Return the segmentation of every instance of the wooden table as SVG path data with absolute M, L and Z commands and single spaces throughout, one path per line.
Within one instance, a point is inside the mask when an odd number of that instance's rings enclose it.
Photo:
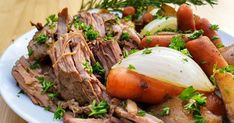
M 75 14 L 79 9 L 79 7 L 81 0 L 0 0 L 0 39 L 0 56 L 6 48 L 10 45 L 13 40 L 24 33 L 28 31 L 33 28 L 29 25 L 29 21 L 38 22 L 45 22 L 45 18 L 49 15 L 59 12 L 63 7 L 68 7 L 71 14 Z M 234 36 L 234 10 L 233 8 L 234 4 L 234 0 L 219 0 L 219 5 L 215 6 L 212 8 L 209 6 L 205 6 L 194 8 L 195 13 L 203 17 L 207 18 L 214 23 L 219 24 L 220 28 L 225 31 Z M 0 96 L 0 123 L 25 123 L 25 121 L 15 114 L 5 103 Z

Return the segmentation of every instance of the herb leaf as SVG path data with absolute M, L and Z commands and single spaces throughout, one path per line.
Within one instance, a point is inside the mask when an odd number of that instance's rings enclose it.
M 172 39 L 171 44 L 170 42 L 169 48 L 170 48 L 180 51 L 185 48 L 185 42 L 182 38 L 181 36 L 174 36 Z
M 203 36 L 204 31 L 202 30 L 197 30 L 193 32 L 191 36 L 187 37 L 191 40 L 193 40 L 199 38 L 202 34 Z
M 220 27 L 216 24 L 212 24 L 210 27 L 210 29 L 217 31 L 219 28 Z
M 93 66 L 92 68 L 94 73 L 96 73 L 100 75 L 104 75 L 105 72 L 104 69 L 99 62 L 96 62 Z
M 34 62 L 34 63 L 30 65 L 30 68 L 33 69 L 37 69 L 41 68 L 41 66 L 39 62 L 37 61 Z
M 48 36 L 44 34 L 40 34 L 37 38 L 36 36 L 36 42 L 39 44 L 43 44 L 48 40 Z
M 192 86 L 190 86 L 184 90 L 180 95 L 179 98 L 183 100 L 185 100 L 190 99 L 193 95 L 193 94 L 195 91 Z
M 46 18 L 46 26 L 47 24 L 50 28 L 54 28 L 55 27 L 58 20 L 58 17 L 54 14 L 52 15 L 50 15 L 50 16 Z
M 145 116 L 146 112 L 143 110 L 139 110 L 137 113 L 138 116 Z
M 83 63 L 84 68 L 87 72 L 91 74 L 92 72 L 93 74 L 93 69 L 89 62 L 90 61 L 85 61 L 84 65 Z
M 121 38 L 123 40 L 129 40 L 130 36 L 129 38 L 129 33 L 125 31 L 123 31 Z
M 152 53 L 152 49 L 146 48 L 145 48 L 142 53 L 143 54 L 151 54 Z
M 128 66 L 129 71 L 130 70 L 135 70 L 136 69 L 134 65 L 130 64 Z
M 91 107 L 91 114 L 90 112 L 89 116 L 102 117 L 108 112 L 109 106 L 107 102 L 106 101 L 102 101 L 98 104 L 97 105 L 96 100 L 93 100 Z
M 41 92 L 43 93 L 47 93 L 50 88 L 54 86 L 54 83 L 45 79 L 44 77 L 37 77 L 37 78 L 42 86 L 43 91 Z
M 167 106 L 165 106 L 161 111 L 161 112 L 157 113 L 161 116 L 166 116 L 170 114 L 170 108 Z
M 59 105 L 54 113 L 54 119 L 61 119 L 63 116 L 65 112 L 65 110 L 61 107 Z
M 34 52 L 32 48 L 29 48 L 28 51 L 28 56 L 31 56 L 33 53 Z

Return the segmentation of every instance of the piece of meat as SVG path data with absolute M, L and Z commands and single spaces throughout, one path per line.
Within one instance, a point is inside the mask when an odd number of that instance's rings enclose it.
M 219 50 L 224 58 L 227 62 L 229 65 L 234 65 L 234 45 L 230 45 L 230 46 L 222 48 L 219 49 Z
M 106 33 L 105 30 L 104 22 L 103 19 L 99 14 L 95 13 L 82 12 L 78 14 L 79 17 L 81 21 L 87 24 L 88 25 L 92 26 L 94 29 L 95 30 L 98 32 L 100 37 L 104 37 Z
M 64 34 L 68 32 L 68 30 L 67 26 L 69 22 L 69 19 L 68 10 L 69 9 L 65 8 L 59 13 L 58 14 L 58 25 L 57 32 L 57 36 L 60 37 Z
M 36 23 L 36 24 L 30 21 L 31 25 L 31 26 L 35 26 L 37 29 L 39 31 L 43 29 L 43 27 L 42 23 Z
M 154 116 L 151 115 L 147 113 L 143 116 L 139 116 L 128 112 L 124 110 L 124 109 L 120 107 L 116 107 L 114 111 L 115 114 L 120 117 L 127 119 L 136 123 L 163 123 L 163 121 L 159 119 Z
M 112 66 L 118 62 L 123 58 L 122 55 L 122 53 L 118 43 L 116 42 L 118 41 L 111 41 L 113 40 L 107 41 L 98 40 L 94 42 L 89 44 L 90 48 L 93 52 L 95 56 L 95 58 L 96 56 L 102 65 L 105 71 L 105 76 L 107 76 Z
M 183 101 L 177 97 L 172 97 L 172 98 L 168 100 L 160 105 L 154 106 L 149 108 L 149 111 L 155 116 L 157 116 L 166 123 L 193 123 L 194 121 L 193 117 L 192 116 L 190 112 L 189 114 L 189 111 L 184 109 Z M 222 123 L 222 119 L 221 116 L 217 116 L 210 112 L 207 108 L 203 107 L 201 111 L 203 117 L 206 119 L 207 123 Z M 170 112 L 169 115 L 165 116 L 160 116 L 159 114 L 162 110 L 165 107 L 163 106 L 168 106 L 170 108 Z
M 122 123 L 120 120 L 114 117 L 105 118 L 99 119 L 90 118 L 88 119 L 74 118 L 71 114 L 67 113 L 66 112 L 63 118 L 63 122 L 66 123 Z
M 37 78 L 38 77 L 44 76 L 41 72 L 41 70 L 34 70 L 30 69 L 30 64 L 28 60 L 24 57 L 21 57 L 16 63 L 12 70 L 12 74 L 15 79 L 20 87 L 31 99 L 33 103 L 44 107 L 54 107 L 53 104 L 49 98 L 47 94 L 43 94 L 42 92 L 43 90 L 42 86 Z
M 92 101 L 95 100 L 98 102 L 103 99 L 104 88 L 99 81 L 92 73 L 88 73 L 84 65 L 85 63 L 91 65 L 91 61 L 94 61 L 93 55 L 88 46 L 83 36 L 82 32 L 71 32 L 66 34 L 56 42 L 53 46 L 49 51 L 50 58 L 51 58 L 55 74 L 58 80 L 58 91 L 65 100 L 75 99 L 75 100 L 79 102 L 80 105 L 91 104 Z

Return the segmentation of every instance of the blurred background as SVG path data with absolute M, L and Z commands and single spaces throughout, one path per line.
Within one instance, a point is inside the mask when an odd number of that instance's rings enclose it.
M 70 15 L 74 15 L 78 11 L 80 6 L 81 0 L 0 0 L 0 45 L 0 56 L 7 47 L 18 37 L 26 32 L 30 31 L 32 28 L 29 22 L 40 22 L 45 23 L 45 18 L 50 15 L 57 13 L 64 7 L 68 7 Z M 202 17 L 208 18 L 212 23 L 219 25 L 220 29 L 234 36 L 234 0 L 219 0 L 218 5 L 215 5 L 212 9 L 212 7 L 208 5 L 200 7 L 193 6 L 194 12 Z M 25 121 L 20 118 L 14 113 L 9 108 L 4 102 L 0 96 L 0 123 L 25 123 Z

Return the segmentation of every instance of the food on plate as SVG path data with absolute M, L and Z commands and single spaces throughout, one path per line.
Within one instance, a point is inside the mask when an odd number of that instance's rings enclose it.
M 234 123 L 233 100 L 233 75 L 234 71 L 232 54 L 233 46 L 225 47 L 217 33 L 218 25 L 212 24 L 206 19 L 194 14 L 188 3 L 196 5 L 208 4 L 212 5 L 217 4 L 215 0 L 172 1 L 128 0 L 104 0 L 98 1 L 94 0 L 86 1 L 82 0 L 81 11 L 72 16 L 68 14 L 68 9 L 64 8 L 60 13 L 48 16 L 44 25 L 40 23 L 31 23 L 38 30 L 28 44 L 28 56 L 23 56 L 17 61 L 12 69 L 12 74 L 20 88 L 31 99 L 34 104 L 44 107 L 45 110 L 53 112 L 56 120 L 63 119 L 63 123 L 164 123 L 178 123 L 182 122 L 209 123 L 219 123 L 226 120 Z M 167 4 L 169 3 L 180 5 L 178 11 Z

